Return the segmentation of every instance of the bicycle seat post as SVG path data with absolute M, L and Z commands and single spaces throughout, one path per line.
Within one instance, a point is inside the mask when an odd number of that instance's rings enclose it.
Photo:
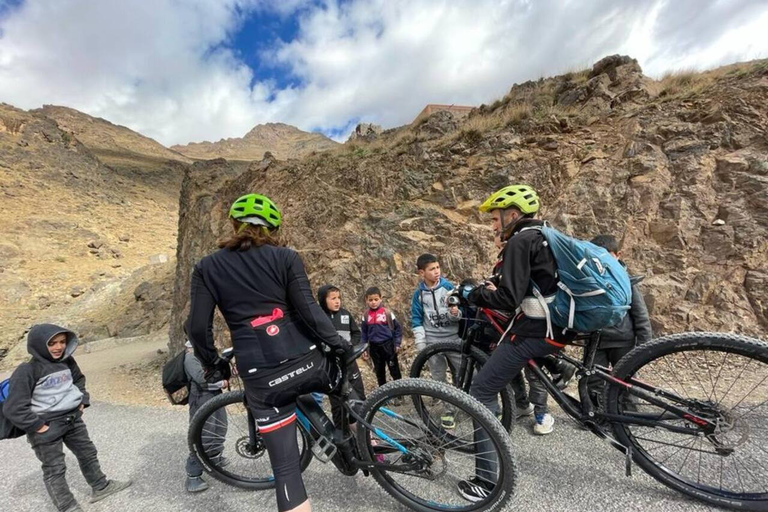
M 585 367 L 588 371 L 592 369 L 594 365 L 594 360 L 599 343 L 600 339 L 600 331 L 597 331 L 588 335 L 587 341 L 584 347 L 584 352 L 582 361 Z

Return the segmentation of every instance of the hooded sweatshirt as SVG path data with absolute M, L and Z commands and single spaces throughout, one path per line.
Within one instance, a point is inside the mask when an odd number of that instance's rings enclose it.
M 78 339 L 74 332 L 52 324 L 39 324 L 32 327 L 27 336 L 27 349 L 32 357 L 30 361 L 21 364 L 12 374 L 9 385 L 9 395 L 3 405 L 3 414 L 12 424 L 28 433 L 38 430 L 48 421 L 65 415 L 77 409 L 80 405 L 89 406 L 89 396 L 85 388 L 85 378 L 72 356 L 78 345 Z M 67 335 L 67 343 L 64 355 L 55 361 L 48 349 L 47 342 L 60 332 Z
M 638 276 L 630 276 L 632 287 L 632 299 L 630 309 L 620 322 L 613 326 L 601 330 L 599 348 L 604 349 L 638 345 L 648 342 L 653 337 L 649 314 L 643 295 L 638 285 L 643 278 Z
M 411 320 L 415 343 L 420 344 L 425 342 L 452 341 L 458 339 L 459 323 L 461 317 L 461 312 L 455 317 L 450 314 L 446 300 L 455 287 L 446 279 L 441 276 L 434 288 L 429 288 L 424 281 L 420 282 L 412 297 L 411 306 Z
M 338 288 L 332 285 L 324 285 L 318 291 L 318 301 L 323 311 L 327 314 L 337 331 L 339 335 L 354 346 L 358 345 L 361 340 L 361 332 L 353 317 L 348 310 L 341 308 L 335 312 L 330 311 L 327 307 L 326 303 L 326 299 L 331 288 Z

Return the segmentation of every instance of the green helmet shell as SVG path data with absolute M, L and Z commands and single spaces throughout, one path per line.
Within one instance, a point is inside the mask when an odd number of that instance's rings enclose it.
M 498 209 L 505 209 L 513 206 L 517 208 L 525 215 L 535 213 L 540 209 L 540 202 L 538 194 L 532 187 L 525 185 L 512 185 L 503 188 L 490 195 L 478 209 L 482 212 L 487 212 Z
M 282 220 L 282 216 L 274 202 L 264 195 L 256 194 L 247 194 L 237 199 L 232 205 L 229 211 L 229 217 L 236 220 L 247 222 L 246 219 L 255 217 L 264 220 L 269 227 L 276 229 L 280 227 Z

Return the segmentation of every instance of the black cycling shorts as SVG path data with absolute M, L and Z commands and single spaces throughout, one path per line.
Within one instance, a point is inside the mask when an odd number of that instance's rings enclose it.
M 281 512 L 295 508 L 307 499 L 306 493 L 301 475 L 299 452 L 296 433 L 296 400 L 299 396 L 313 392 L 327 393 L 335 387 L 340 377 L 340 372 L 337 366 L 323 355 L 319 350 L 312 350 L 309 354 L 285 363 L 279 367 L 256 372 L 244 380 L 247 403 L 254 415 L 262 438 L 267 448 L 275 479 L 278 508 Z

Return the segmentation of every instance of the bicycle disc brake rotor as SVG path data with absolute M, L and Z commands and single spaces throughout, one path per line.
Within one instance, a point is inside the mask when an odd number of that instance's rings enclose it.
M 249 436 L 242 436 L 237 441 L 235 447 L 237 454 L 246 459 L 257 459 L 263 456 L 265 452 L 265 447 L 261 439 L 257 440 L 255 444 L 251 444 L 250 441 Z
M 748 441 L 750 431 L 748 423 L 744 421 L 739 421 L 730 414 L 726 412 L 720 412 L 716 420 L 717 425 L 715 432 L 706 436 L 709 441 L 713 444 L 716 452 L 722 455 L 729 455 L 734 452 L 736 448 L 744 444 Z

